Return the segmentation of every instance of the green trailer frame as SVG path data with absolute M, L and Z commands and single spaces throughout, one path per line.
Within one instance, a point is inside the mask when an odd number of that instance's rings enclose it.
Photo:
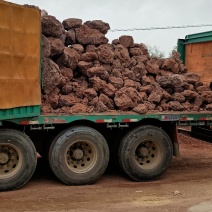
M 120 114 L 88 114 L 66 115 L 42 115 L 34 117 L 25 117 L 25 118 L 6 120 L 15 124 L 24 125 L 32 125 L 36 126 L 41 125 L 67 124 L 72 122 L 81 121 L 89 121 L 95 123 L 106 123 L 110 127 L 119 127 L 115 124 L 124 123 L 129 123 L 138 122 L 149 119 L 154 120 L 166 122 L 176 122 L 180 125 L 199 126 L 201 125 L 208 126 L 212 125 L 212 113 L 181 113 L 172 112 L 168 113 L 149 113 L 141 115 L 137 114 L 124 114 L 126 115 Z

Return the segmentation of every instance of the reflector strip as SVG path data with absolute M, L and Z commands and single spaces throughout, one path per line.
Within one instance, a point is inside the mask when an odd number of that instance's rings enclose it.
M 200 120 L 203 121 L 208 120 L 212 120 L 212 117 L 200 117 Z
M 29 123 L 29 121 L 20 121 L 20 124 L 23 125 L 28 125 Z
M 35 124 L 39 124 L 39 122 L 37 121 L 20 121 L 20 124 L 23 125 Z
M 122 119 L 122 122 L 138 122 L 138 119 Z
M 195 119 L 191 117 L 187 118 L 189 117 L 183 117 L 179 120 L 182 121 L 190 121 Z
M 95 123 L 111 123 L 112 121 L 112 119 L 100 119 L 95 121 L 97 122 Z

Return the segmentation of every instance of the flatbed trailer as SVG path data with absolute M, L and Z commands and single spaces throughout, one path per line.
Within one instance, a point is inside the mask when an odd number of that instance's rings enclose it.
M 169 166 L 173 156 L 179 156 L 179 147 L 177 136 L 179 126 L 202 126 L 210 128 L 212 124 L 212 112 L 188 112 L 147 113 L 142 115 L 129 112 L 112 111 L 107 113 L 93 114 L 41 114 L 40 44 L 40 13 L 38 9 L 26 7 L 2 1 L 0 7 L 0 79 L 0 191 L 14 190 L 20 188 L 29 181 L 35 170 L 37 162 L 37 152 L 48 161 L 53 172 L 59 180 L 68 185 L 81 185 L 95 183 L 103 174 L 108 166 L 109 158 L 113 164 L 118 163 L 122 169 L 132 180 L 139 181 L 157 179 Z M 11 36 L 14 32 L 16 36 L 16 40 Z M 23 40 L 23 34 L 27 38 Z M 29 64 L 32 69 L 27 68 Z

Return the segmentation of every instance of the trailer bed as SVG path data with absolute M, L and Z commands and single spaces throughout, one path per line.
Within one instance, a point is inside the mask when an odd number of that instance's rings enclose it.
M 74 114 L 69 115 L 65 114 L 44 114 L 39 116 L 33 117 L 28 117 L 10 120 L 11 122 L 22 125 L 28 125 L 51 124 L 63 124 L 70 123 L 76 121 L 90 121 L 96 123 L 122 123 L 137 122 L 141 121 L 145 119 L 153 119 L 166 122 L 171 121 L 176 121 L 180 125 L 195 125 L 193 126 L 202 125 L 212 125 L 212 114 L 207 111 L 202 111 L 201 113 L 195 112 L 162 112 L 164 113 L 158 112 L 142 114 L 138 114 L 133 112 L 125 112 L 121 111 L 121 112 L 94 113 Z

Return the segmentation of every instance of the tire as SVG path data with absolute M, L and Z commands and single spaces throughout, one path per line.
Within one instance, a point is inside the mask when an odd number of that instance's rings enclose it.
M 15 190 L 20 188 L 26 184 L 32 176 L 36 168 L 37 161 L 36 152 L 34 145 L 30 139 L 22 132 L 10 129 L 2 129 L 0 132 L 0 187 L 0 191 L 4 191 Z
M 49 160 L 50 166 L 54 174 L 64 183 L 68 185 L 78 185 L 91 184 L 97 181 L 102 175 L 106 169 L 108 164 L 109 158 L 109 149 L 106 141 L 102 135 L 97 131 L 89 127 L 81 126 L 76 126 L 78 127 L 73 127 L 59 134 L 52 143 L 49 154 Z
M 173 148 L 172 143 L 168 135 L 164 131 L 157 127 L 149 125 L 141 126 L 136 128 L 132 130 L 127 134 L 125 136 L 121 142 L 119 148 L 118 157 L 119 155 L 119 162 L 121 167 L 126 174 L 132 179 L 136 181 L 152 180 L 157 178 L 167 169 L 171 162 L 173 153 Z

